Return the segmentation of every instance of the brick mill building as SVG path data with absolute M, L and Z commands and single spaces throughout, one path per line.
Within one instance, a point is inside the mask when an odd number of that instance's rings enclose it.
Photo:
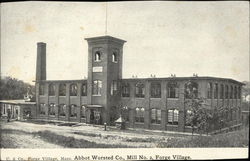
M 177 131 L 189 131 L 190 129 L 186 121 L 190 111 L 186 109 L 185 100 L 190 99 L 185 97 L 187 83 L 192 83 L 196 97 L 201 97 L 206 98 L 206 104 L 212 109 L 220 107 L 229 108 L 228 119 L 228 123 L 232 125 L 240 124 L 241 120 L 241 90 L 243 83 L 237 81 L 232 79 L 209 77 L 200 77 L 196 75 L 192 77 L 174 77 L 157 78 L 153 77 L 147 78 L 138 78 L 122 79 L 123 50 L 123 46 L 126 41 L 109 36 L 86 38 L 88 45 L 88 78 L 80 80 L 46 80 L 46 44 L 41 42 L 37 44 L 36 89 L 36 106 L 34 109 L 32 118 L 50 120 L 57 120 L 98 124 L 111 124 L 114 120 L 114 116 L 117 111 L 123 109 L 127 127 Z

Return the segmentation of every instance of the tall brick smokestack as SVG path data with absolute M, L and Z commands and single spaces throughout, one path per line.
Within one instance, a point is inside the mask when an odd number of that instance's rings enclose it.
M 37 55 L 36 70 L 36 81 L 42 80 L 46 80 L 46 43 L 40 42 L 38 42 L 37 45 Z

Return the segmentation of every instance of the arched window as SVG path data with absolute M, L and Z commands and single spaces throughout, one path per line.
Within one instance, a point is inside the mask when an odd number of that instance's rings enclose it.
M 153 108 L 152 110 L 151 108 L 151 123 L 156 124 L 161 124 L 161 111 L 162 110 L 158 109 Z
M 55 106 L 57 106 L 53 103 L 52 102 L 49 106 L 49 115 L 55 115 Z
M 178 87 L 177 82 L 170 82 L 167 84 L 168 98 L 178 98 Z
M 157 82 L 153 82 L 152 84 L 151 82 L 151 97 L 154 98 L 160 98 L 161 96 L 161 84 Z
M 123 83 L 122 86 L 122 97 L 129 97 L 130 95 L 130 88 L 129 83 Z
M 60 84 L 59 87 L 59 96 L 66 96 L 66 84 Z
M 55 96 L 55 85 L 54 84 L 50 84 L 49 87 L 49 96 Z
M 227 84 L 225 87 L 225 98 L 228 99 L 229 97 L 229 90 L 228 92 L 229 89 Z
M 118 56 L 116 52 L 113 52 L 112 57 L 112 62 L 113 62 L 117 63 L 118 61 Z
M 218 99 L 218 84 L 216 82 L 214 85 L 214 98 L 217 99 Z
M 115 81 L 114 79 L 111 83 L 111 95 L 115 95 L 117 91 L 117 85 L 118 87 L 117 82 L 116 79 Z
M 191 99 L 192 98 L 198 98 L 198 83 L 192 81 L 188 81 L 190 82 L 185 83 L 185 98 Z
M 70 117 L 77 117 L 77 106 L 75 104 L 71 104 L 73 105 L 70 105 L 70 111 L 69 109 L 70 113 Z
M 212 98 L 212 83 L 208 83 L 207 86 L 207 98 L 210 99 Z
M 40 115 L 45 115 L 45 104 L 43 103 L 42 102 L 39 106 L 39 111 Z
M 234 99 L 237 99 L 237 91 L 238 93 L 237 88 L 235 85 L 234 90 Z
M 71 84 L 70 87 L 70 96 L 77 96 L 77 85 L 75 84 Z
M 231 84 L 230 89 L 230 99 L 233 99 L 233 86 Z
M 143 123 L 144 121 L 144 113 L 145 109 L 141 107 L 137 107 L 135 110 L 136 113 L 135 118 L 135 122 L 139 122 Z
M 241 99 L 241 87 L 239 85 L 238 90 L 238 99 Z
M 177 125 L 178 124 L 179 110 L 175 109 L 172 109 L 168 110 L 168 123 L 175 125 Z
M 82 91 L 81 95 L 83 96 L 87 96 L 87 83 L 83 83 L 82 86 Z
M 45 85 L 44 84 L 40 84 L 39 89 L 39 95 L 44 95 L 44 93 L 45 89 L 44 91 Z
M 224 85 L 222 83 L 220 86 L 220 99 L 224 99 Z
M 93 95 L 101 95 L 102 83 L 102 81 L 100 80 L 94 80 L 93 83 L 92 91 Z
M 136 85 L 135 92 L 135 96 L 141 98 L 145 97 L 145 87 L 143 83 L 137 83 Z
M 59 107 L 59 116 L 65 116 L 66 114 L 66 105 L 64 104 L 60 104 Z
M 101 61 L 101 52 L 100 51 L 96 51 L 94 55 L 94 61 L 98 62 Z

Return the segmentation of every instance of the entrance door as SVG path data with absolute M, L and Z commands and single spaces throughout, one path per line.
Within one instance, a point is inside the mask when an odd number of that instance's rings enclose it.
M 101 115 L 100 111 L 96 110 L 95 109 L 94 114 L 95 124 L 99 124 L 97 125 L 101 124 Z
M 94 109 L 90 109 L 90 124 L 94 124 L 95 120 L 94 122 Z

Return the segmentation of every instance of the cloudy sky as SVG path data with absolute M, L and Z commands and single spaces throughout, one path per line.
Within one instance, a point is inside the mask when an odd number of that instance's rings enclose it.
M 11 76 L 31 83 L 35 78 L 36 54 L 36 42 L 47 42 L 47 77 L 49 80 L 74 79 L 83 79 L 87 74 L 87 43 L 83 38 L 105 35 L 106 10 L 107 8 L 107 34 L 116 37 L 126 40 L 128 42 L 124 45 L 123 78 L 129 78 L 133 75 L 140 77 L 149 77 L 151 73 L 159 77 L 169 77 L 171 73 L 176 74 L 176 76 L 192 76 L 194 72 L 201 76 L 210 76 L 232 78 L 240 81 L 249 80 L 249 4 L 247 1 L 241 2 L 163 2 L 148 1 L 144 2 L 114 2 L 110 3 L 100 2 L 96 3 L 90 2 L 81 3 L 55 2 L 27 2 L 9 3 L 1 4 L 1 76 Z

